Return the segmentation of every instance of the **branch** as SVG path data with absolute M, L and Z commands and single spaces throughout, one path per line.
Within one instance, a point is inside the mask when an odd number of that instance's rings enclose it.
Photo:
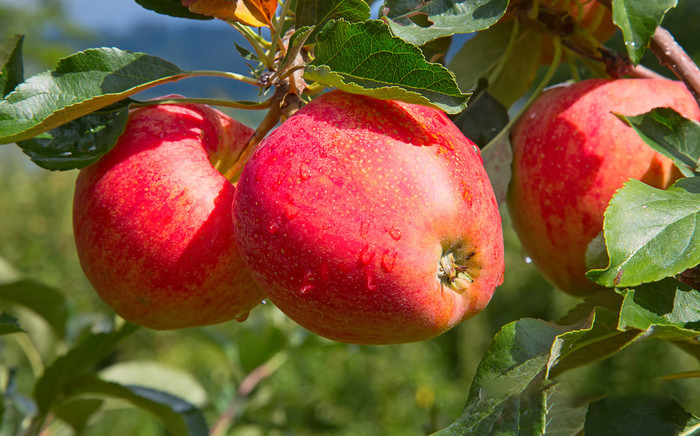
M 650 48 L 659 60 L 659 62 L 669 68 L 679 79 L 683 81 L 700 105 L 700 70 L 694 62 L 666 29 L 658 27 L 650 42 Z

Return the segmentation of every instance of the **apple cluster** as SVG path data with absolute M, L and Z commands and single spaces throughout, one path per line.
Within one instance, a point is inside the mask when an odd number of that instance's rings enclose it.
M 235 185 L 222 175 L 238 158 L 253 131 L 212 108 L 200 105 L 159 105 L 133 109 L 126 128 L 113 150 L 80 172 L 74 199 L 74 230 L 81 265 L 100 297 L 124 319 L 154 329 L 174 329 L 245 319 L 251 309 L 266 297 L 298 324 L 324 337 L 348 343 L 383 344 L 416 341 L 434 337 L 484 309 L 504 275 L 504 250 L 499 209 L 478 149 L 442 112 L 423 106 L 334 91 L 315 98 L 266 137 L 246 164 Z

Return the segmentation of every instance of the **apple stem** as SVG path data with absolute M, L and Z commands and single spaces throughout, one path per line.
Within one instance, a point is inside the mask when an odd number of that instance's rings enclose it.
M 457 264 L 453 253 L 451 252 L 442 257 L 439 264 L 438 275 L 441 281 L 445 281 L 451 284 L 455 282 L 460 275 L 464 276 L 471 284 L 474 281 L 472 276 L 467 271 L 467 267 Z

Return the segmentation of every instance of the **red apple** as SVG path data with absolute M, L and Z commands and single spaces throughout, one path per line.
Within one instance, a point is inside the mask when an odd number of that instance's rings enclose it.
M 634 131 L 615 116 L 613 112 L 632 116 L 646 112 L 656 107 L 671 107 L 688 118 L 700 120 L 700 111 L 693 97 L 682 83 L 664 79 L 624 79 L 618 80 L 593 79 L 569 85 L 555 86 L 545 91 L 523 115 L 514 128 L 511 135 L 514 154 L 513 173 L 507 200 L 514 227 L 525 251 L 542 273 L 552 284 L 570 294 L 583 295 L 602 289 L 586 278 L 585 252 L 589 243 L 602 229 L 604 211 L 615 191 L 631 178 L 638 179 L 652 186 L 664 188 L 682 175 L 671 161 L 651 149 Z
M 348 343 L 373 344 L 401 343 L 432 338 L 482 310 L 488 303 L 496 286 L 502 283 L 504 270 L 502 228 L 497 204 L 478 150 L 442 112 L 422 106 L 334 91 L 313 100 L 267 137 L 242 171 L 234 204 L 235 231 L 242 257 L 268 293 L 270 300 L 300 325 L 324 337 Z
M 244 320 L 251 309 L 264 298 L 239 256 L 233 234 L 231 210 L 235 188 L 215 167 L 222 169 L 233 162 L 253 131 L 216 110 L 202 105 L 162 105 L 132 109 L 125 131 L 113 149 L 99 160 L 82 170 L 77 179 L 73 209 L 75 240 L 82 268 L 99 295 L 118 314 L 128 321 L 154 329 L 172 329 L 213 324 L 233 319 Z

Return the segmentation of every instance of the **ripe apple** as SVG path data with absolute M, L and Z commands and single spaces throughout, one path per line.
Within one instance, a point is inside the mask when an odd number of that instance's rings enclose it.
M 548 280 L 557 287 L 572 295 L 584 295 L 603 289 L 586 278 L 585 252 L 589 243 L 602 229 L 604 212 L 613 194 L 631 177 L 658 188 L 664 188 L 681 176 L 672 161 L 652 150 L 634 131 L 615 116 L 613 112 L 632 116 L 646 112 L 656 107 L 670 107 L 691 119 L 700 119 L 700 111 L 693 97 L 682 83 L 665 79 L 590 79 L 575 84 L 555 86 L 545 91 L 523 115 L 511 133 L 513 152 L 513 174 L 507 198 L 508 209 L 525 252 Z
M 234 207 L 235 231 L 240 253 L 258 281 L 265 287 L 271 301 L 300 325 L 326 338 L 348 343 L 385 344 L 424 340 L 437 335 L 483 310 L 497 285 L 502 284 L 504 269 L 502 228 L 498 207 L 477 147 L 465 137 L 443 113 L 427 107 L 334 91 L 314 99 L 267 137 L 245 167 L 239 180 Z
M 264 298 L 239 256 L 233 234 L 231 210 L 235 188 L 215 167 L 223 170 L 234 161 L 253 131 L 215 109 L 201 105 L 159 105 L 131 110 L 125 131 L 113 149 L 99 160 L 82 170 L 77 178 L 73 208 L 74 233 L 81 266 L 100 297 L 124 319 L 154 329 L 173 329 L 213 324 L 233 319 L 244 320 L 251 309 Z

